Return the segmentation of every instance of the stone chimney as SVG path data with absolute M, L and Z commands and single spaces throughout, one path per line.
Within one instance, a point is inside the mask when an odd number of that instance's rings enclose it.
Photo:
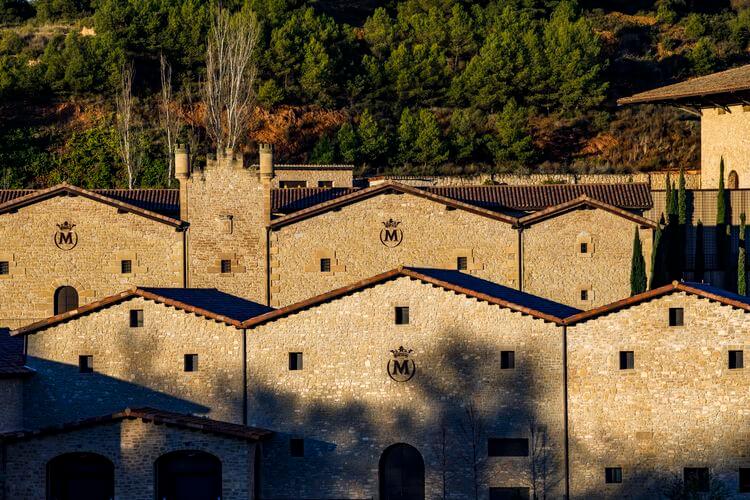
M 261 143 L 259 146 L 259 174 L 261 182 L 265 183 L 269 183 L 274 176 L 273 157 L 273 144 Z

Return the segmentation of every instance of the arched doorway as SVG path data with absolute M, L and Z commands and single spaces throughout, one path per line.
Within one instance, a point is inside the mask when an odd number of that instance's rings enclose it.
M 222 495 L 222 468 L 220 460 L 213 455 L 200 451 L 177 451 L 163 455 L 157 459 L 155 464 L 157 500 L 220 500 Z
M 47 500 L 112 500 L 114 496 L 114 466 L 112 462 L 103 456 L 92 453 L 69 453 L 55 457 L 47 463 Z
M 380 500 L 419 500 L 425 498 L 424 460 L 418 450 L 408 444 L 398 443 L 387 448 L 383 453 L 380 460 L 379 467 Z
M 62 286 L 57 289 L 54 294 L 54 313 L 55 315 L 64 313 L 77 308 L 79 304 L 78 301 L 78 294 L 75 288 L 71 286 Z
M 736 171 L 732 170 L 729 174 L 728 176 L 728 180 L 727 185 L 728 189 L 738 189 L 739 187 L 739 182 L 738 175 Z

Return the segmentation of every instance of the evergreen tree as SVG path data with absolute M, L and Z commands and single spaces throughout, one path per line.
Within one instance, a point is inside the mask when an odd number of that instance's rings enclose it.
M 651 258 L 651 269 L 649 283 L 649 289 L 653 289 L 663 285 L 663 259 L 660 258 L 663 252 L 663 242 L 662 244 L 663 233 L 661 228 L 662 224 L 658 224 L 654 234 L 653 246 Z
M 703 282 L 705 269 L 704 260 L 704 230 L 702 221 L 698 220 L 696 225 L 695 248 L 694 278 L 695 282 Z
M 647 279 L 645 269 L 645 261 L 643 255 L 642 246 L 637 226 L 634 231 L 634 236 L 633 251 L 631 265 L 631 296 L 646 291 L 647 283 Z
M 414 161 L 414 145 L 416 141 L 418 133 L 418 123 L 417 118 L 408 107 L 402 110 L 398 131 L 398 158 L 401 163 L 408 164 Z
M 746 225 L 745 223 L 746 219 L 744 211 L 740 216 L 739 241 L 738 252 L 737 275 L 737 290 L 740 295 L 747 295 L 747 282 L 746 273 L 747 267 L 746 248 L 745 244 L 746 240 Z
M 677 203 L 678 219 L 678 223 L 682 225 L 687 224 L 687 205 L 686 182 L 684 172 L 684 168 L 680 168 L 680 174 L 679 174 Z
M 678 181 L 678 188 L 676 197 L 678 230 L 677 231 L 677 241 L 675 247 L 675 253 L 678 258 L 676 262 L 679 266 L 678 277 L 682 277 L 684 271 L 686 267 L 686 253 L 685 249 L 687 239 L 686 235 L 687 227 L 687 198 L 685 177 L 683 168 L 681 166 Z
M 363 160 L 367 162 L 372 162 L 385 155 L 387 151 L 388 141 L 385 131 L 379 124 L 377 120 L 369 110 L 365 110 L 360 117 L 360 121 L 357 129 L 357 133 L 359 141 L 359 152 Z
M 350 123 L 345 123 L 339 130 L 337 134 L 337 140 L 339 147 L 339 154 L 342 161 L 347 163 L 354 164 L 357 160 L 357 154 L 358 150 L 356 133 L 353 127 Z
M 335 162 L 335 147 L 331 140 L 327 135 L 323 135 L 315 145 L 311 154 L 310 161 L 315 164 L 331 164 Z
M 669 217 L 673 214 L 675 209 L 673 205 L 672 187 L 672 183 L 670 179 L 670 175 L 668 171 L 667 173 L 665 183 L 665 198 L 666 208 L 667 222 L 669 222 Z
M 424 165 L 435 165 L 445 161 L 448 157 L 447 149 L 442 138 L 441 130 L 434 115 L 430 110 L 424 109 L 419 111 L 418 120 L 418 131 L 415 143 L 415 160 Z
M 726 254 L 728 247 L 726 234 L 728 229 L 726 208 L 726 195 L 724 181 L 724 160 L 721 156 L 720 165 L 720 174 L 719 185 L 717 193 L 716 237 L 717 259 L 717 266 L 719 271 L 726 271 Z

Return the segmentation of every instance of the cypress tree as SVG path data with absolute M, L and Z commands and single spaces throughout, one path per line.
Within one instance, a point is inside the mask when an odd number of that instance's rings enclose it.
M 681 226 L 687 224 L 687 210 L 686 187 L 686 182 L 683 168 L 681 168 L 679 176 L 677 201 L 678 222 Z
M 643 256 L 642 245 L 639 236 L 637 226 L 634 231 L 634 238 L 632 259 L 631 266 L 631 295 L 635 295 L 646 291 L 647 279 L 645 269 L 645 261 Z
M 686 233 L 687 227 L 687 204 L 686 183 L 684 170 L 681 166 L 678 180 L 677 203 L 677 220 L 678 224 L 677 235 L 677 241 L 674 249 L 677 259 L 675 263 L 679 266 L 676 273 L 677 277 L 682 277 L 686 267 L 686 245 L 687 237 Z
M 704 278 L 704 230 L 702 221 L 698 220 L 696 225 L 695 248 L 694 278 L 695 282 L 702 282 Z
M 747 290 L 746 269 L 747 263 L 746 259 L 745 236 L 746 231 L 745 218 L 745 213 L 743 212 L 740 216 L 739 241 L 737 271 L 737 290 L 740 295 L 747 295 Z
M 719 185 L 717 195 L 716 234 L 717 258 L 717 269 L 720 271 L 726 271 L 726 258 L 725 253 L 727 252 L 726 235 L 727 230 L 726 197 L 724 182 L 724 160 L 721 156 L 720 167 L 720 174 Z M 724 275 L 725 281 L 728 281 L 726 275 Z
M 661 246 L 662 235 L 661 222 L 657 227 L 654 233 L 653 248 L 651 258 L 651 267 L 649 283 L 649 289 L 657 288 L 663 284 L 661 276 L 662 266 L 661 259 L 659 258 L 662 250 Z
M 670 215 L 674 212 L 672 190 L 672 183 L 670 179 L 670 175 L 667 171 L 666 179 L 665 184 L 666 182 L 665 191 L 665 197 L 667 221 L 669 220 Z

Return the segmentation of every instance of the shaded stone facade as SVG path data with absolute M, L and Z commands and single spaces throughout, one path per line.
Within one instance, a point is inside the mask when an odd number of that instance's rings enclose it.
M 716 189 L 719 185 L 720 164 L 723 157 L 725 167 L 724 174 L 725 187 L 734 188 L 750 188 L 750 165 L 747 161 L 748 151 L 745 139 L 750 133 L 750 106 L 742 104 L 723 107 L 706 107 L 701 109 L 701 189 Z

